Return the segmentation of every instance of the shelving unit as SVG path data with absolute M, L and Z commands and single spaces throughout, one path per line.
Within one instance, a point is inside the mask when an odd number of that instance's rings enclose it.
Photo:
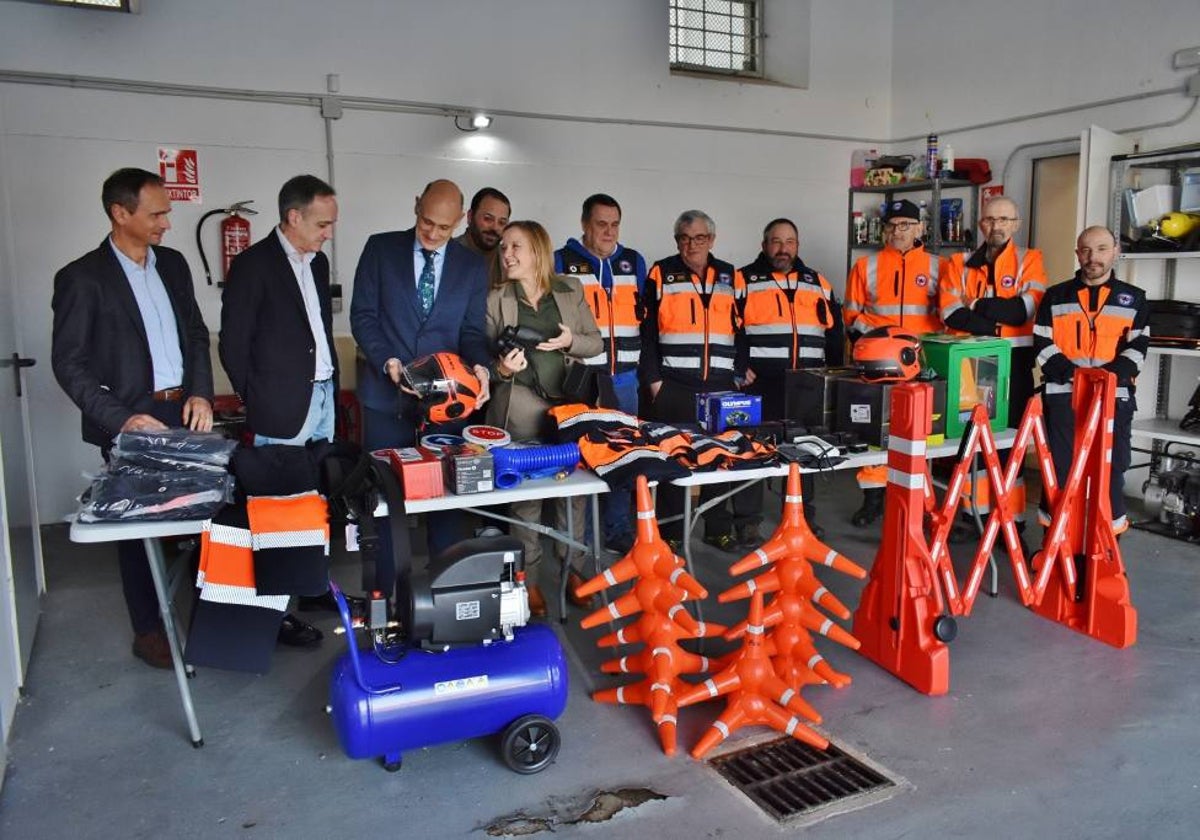
M 1111 161 L 1109 227 L 1128 239 L 1135 239 L 1132 245 L 1126 245 L 1117 265 L 1117 274 L 1121 279 L 1144 288 L 1149 298 L 1200 301 L 1200 251 L 1170 252 L 1136 250 L 1137 229 L 1127 210 L 1125 196 L 1127 190 L 1170 184 L 1174 189 L 1177 208 L 1183 171 L 1200 167 L 1200 145 L 1175 149 L 1115 156 Z M 1139 396 L 1144 406 L 1147 396 L 1153 395 L 1154 417 L 1136 417 L 1132 425 L 1133 437 L 1150 442 L 1152 455 L 1149 476 L 1154 478 L 1165 445 L 1172 442 L 1200 447 L 1200 434 L 1182 430 L 1178 425 L 1186 404 L 1196 386 L 1194 377 L 1200 370 L 1200 349 L 1168 346 L 1152 346 L 1148 352 L 1148 362 L 1154 360 L 1156 364 L 1147 364 L 1139 383 Z M 1170 536 L 1180 536 L 1156 521 L 1137 525 Z
M 925 180 L 885 186 L 851 187 L 848 194 L 847 227 L 847 276 L 859 253 L 880 250 L 881 244 L 856 244 L 854 235 L 853 214 L 856 210 L 866 211 L 877 208 L 881 202 L 890 203 L 899 194 L 927 194 L 927 231 L 923 240 L 927 251 L 936 254 L 946 250 L 962 250 L 973 247 L 978 209 L 978 185 L 966 180 L 936 178 L 932 181 Z M 941 198 L 946 197 L 961 197 L 957 194 L 945 196 L 946 191 L 963 194 L 962 240 L 943 241 L 941 235 Z M 863 203 L 861 196 L 880 196 L 872 206 Z

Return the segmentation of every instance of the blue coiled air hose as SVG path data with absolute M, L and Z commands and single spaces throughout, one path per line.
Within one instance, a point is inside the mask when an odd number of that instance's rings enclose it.
M 573 470 L 581 456 L 577 442 L 557 445 L 548 445 L 533 447 L 500 447 L 489 450 L 494 460 L 494 481 L 496 489 L 511 489 L 519 485 L 522 480 L 554 476 L 560 472 Z

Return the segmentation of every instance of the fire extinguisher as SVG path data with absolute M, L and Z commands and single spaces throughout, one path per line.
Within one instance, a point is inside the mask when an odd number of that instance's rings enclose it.
M 215 215 L 226 214 L 220 225 L 221 237 L 222 269 L 222 279 L 227 278 L 230 266 L 234 258 L 249 246 L 251 237 L 250 222 L 245 216 L 257 214 L 257 211 L 249 208 L 253 200 L 235 202 L 228 207 L 212 210 L 201 216 L 196 229 L 196 240 L 208 285 L 213 285 L 209 263 L 205 253 L 201 235 L 202 228 L 206 220 Z M 218 286 L 225 285 L 221 281 Z

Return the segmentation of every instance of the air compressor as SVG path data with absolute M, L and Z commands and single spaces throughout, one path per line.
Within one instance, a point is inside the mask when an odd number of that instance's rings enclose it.
M 529 626 L 528 598 L 524 582 L 524 555 L 519 541 L 506 535 L 465 540 L 449 548 L 420 573 L 401 572 L 398 580 L 396 618 L 389 630 L 377 619 L 368 626 L 373 643 L 369 650 L 360 650 L 354 621 L 340 590 L 332 586 L 349 643 L 348 651 L 335 664 L 331 678 L 329 711 L 343 749 L 351 759 L 380 758 L 385 769 L 393 773 L 401 768 L 403 753 L 416 748 L 501 733 L 501 757 L 513 771 L 523 774 L 538 773 L 554 761 L 562 741 L 554 721 L 564 710 L 568 694 L 568 672 L 564 652 L 553 630 L 544 625 Z

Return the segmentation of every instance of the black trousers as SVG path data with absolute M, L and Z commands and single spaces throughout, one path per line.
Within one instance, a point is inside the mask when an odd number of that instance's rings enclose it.
M 162 627 L 160 609 L 144 545 L 139 539 L 117 542 L 118 561 L 124 597 L 134 633 L 140 635 L 152 632 Z M 182 427 L 182 402 L 178 401 L 153 402 L 148 413 L 170 427 Z M 111 445 L 100 448 L 105 462 L 109 460 Z
M 1074 458 L 1075 415 L 1071 405 L 1072 394 L 1044 394 L 1044 412 L 1046 429 L 1057 481 L 1061 490 L 1069 474 Z M 1132 397 L 1128 399 L 1117 399 L 1115 404 L 1110 491 L 1110 496 L 1114 528 L 1125 522 L 1126 508 L 1123 492 L 1125 473 L 1131 462 L 1131 425 L 1136 403 Z M 1043 498 L 1041 505 L 1043 511 L 1050 513 Z
M 704 514 L 706 536 L 718 536 L 732 533 L 734 527 L 758 523 L 762 517 L 763 498 L 761 485 L 757 483 L 734 495 L 729 501 L 715 506 Z M 656 399 L 649 405 L 649 414 L 652 419 L 668 423 L 694 423 L 696 419 L 696 391 L 665 379 Z M 681 515 L 683 509 L 683 493 L 690 490 L 660 483 L 657 492 L 657 512 L 660 519 Z M 702 504 L 728 491 L 726 484 L 701 486 L 700 500 Z M 659 527 L 664 538 L 679 540 L 683 533 L 682 521 Z
M 375 410 L 364 406 L 363 416 L 364 422 L 363 445 L 368 452 L 383 448 L 406 447 L 417 445 L 416 427 L 413 423 L 390 412 Z M 430 558 L 435 557 L 447 548 L 465 538 L 466 516 L 457 510 L 426 513 L 427 543 Z M 387 527 L 380 531 L 380 550 L 388 557 L 392 551 L 391 533 Z M 453 428 L 445 427 L 430 428 L 429 432 L 459 433 L 464 423 Z

